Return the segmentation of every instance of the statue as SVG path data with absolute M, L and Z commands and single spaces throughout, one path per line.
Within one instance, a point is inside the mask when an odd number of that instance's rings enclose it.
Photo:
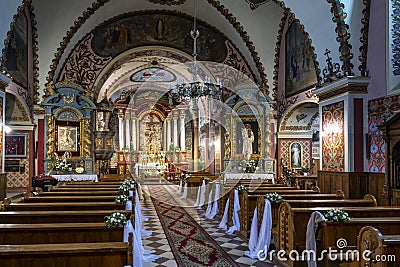
M 231 142 L 230 137 L 228 132 L 226 132 L 225 135 L 225 156 L 223 157 L 227 158 L 231 158 Z
M 251 131 L 251 126 L 250 124 L 246 124 L 245 127 L 243 127 L 241 131 L 242 135 L 243 145 L 243 149 L 242 154 L 243 154 L 245 158 L 249 159 L 251 154 L 253 153 L 253 150 L 252 145 L 254 142 L 254 135 L 252 129 Z

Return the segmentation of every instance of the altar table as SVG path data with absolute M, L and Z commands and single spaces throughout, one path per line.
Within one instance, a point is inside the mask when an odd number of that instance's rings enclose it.
M 273 185 L 275 183 L 274 178 L 274 174 L 272 173 L 242 173 L 244 172 L 238 173 L 231 173 L 227 172 L 225 173 L 224 174 L 224 180 L 237 179 L 235 180 L 244 179 L 262 179 L 260 180 L 265 181 L 269 180 Z

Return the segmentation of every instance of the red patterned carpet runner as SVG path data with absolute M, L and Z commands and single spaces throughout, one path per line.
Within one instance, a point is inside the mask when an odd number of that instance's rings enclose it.
M 150 194 L 155 208 L 176 261 L 179 267 L 212 266 L 218 267 L 239 266 L 213 239 L 188 213 L 185 209 L 178 204 L 166 190 L 163 186 L 155 185 L 149 185 Z

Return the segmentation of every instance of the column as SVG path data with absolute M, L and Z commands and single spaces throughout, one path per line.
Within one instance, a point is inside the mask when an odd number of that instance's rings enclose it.
M 131 111 L 127 110 L 125 116 L 125 147 L 129 149 L 131 144 L 131 128 L 130 123 L 131 117 L 130 112 Z
M 132 145 L 134 150 L 136 151 L 137 149 L 137 120 L 134 113 L 132 113 Z
M 120 110 L 118 116 L 119 122 L 119 126 L 118 130 L 119 134 L 119 148 L 120 152 L 125 146 L 124 137 L 124 114 L 122 110 Z
M 179 145 L 178 140 L 178 116 L 174 115 L 173 120 L 173 142 L 174 146 L 178 146 Z
M 193 165 L 193 169 L 194 171 L 198 171 L 199 148 L 199 114 L 197 101 L 194 101 L 193 106 L 193 152 L 193 160 L 194 164 Z
M 181 111 L 180 118 L 180 146 L 182 151 L 186 151 L 185 142 L 185 135 L 186 137 L 185 130 L 185 115 L 184 111 Z
M 171 119 L 169 118 L 166 119 L 167 123 L 167 146 L 166 150 L 169 150 L 171 142 Z

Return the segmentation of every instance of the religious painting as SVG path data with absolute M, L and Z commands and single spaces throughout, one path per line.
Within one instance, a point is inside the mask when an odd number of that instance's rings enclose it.
M 172 82 L 176 80 L 176 79 L 175 75 L 171 72 L 165 69 L 156 67 L 152 67 L 150 68 L 146 68 L 138 71 L 132 74 L 130 78 L 132 82 Z
M 236 142 L 236 153 L 242 155 L 247 158 L 249 158 L 251 154 L 259 154 L 259 129 L 257 121 L 246 122 L 242 122 L 237 122 L 236 129 L 237 133 Z
M 310 43 L 306 39 L 304 32 L 300 28 L 299 24 L 296 21 L 292 22 L 287 31 L 285 37 L 286 42 L 285 61 L 285 92 L 287 98 L 314 87 L 317 83 L 317 77 Z
M 24 9 L 20 9 L 14 20 L 14 24 L 8 35 L 3 53 L 2 63 L 5 68 L 12 76 L 14 81 L 23 87 L 27 89 L 28 79 L 28 23 L 27 19 L 25 15 Z
M 94 35 L 91 41 L 91 47 L 96 54 L 103 57 L 116 56 L 123 52 L 135 47 L 156 45 L 172 47 L 185 52 L 188 54 L 193 54 L 193 39 L 190 34 L 193 26 L 193 18 L 184 14 L 179 14 L 169 11 L 158 11 L 152 14 L 147 11 L 139 11 L 117 17 L 98 26 L 93 33 Z M 225 43 L 227 40 L 225 36 L 217 30 L 198 20 L 197 28 L 201 33 L 197 41 L 198 42 L 197 59 L 199 60 L 206 61 L 211 59 L 216 62 L 221 62 L 225 60 L 227 56 L 227 49 Z
M 57 138 L 58 142 L 57 143 L 58 147 L 58 151 L 67 151 L 76 152 L 77 150 L 77 140 L 78 140 L 77 136 L 78 132 L 77 127 L 73 126 L 58 126 L 58 134 Z
M 5 137 L 5 157 L 22 158 L 26 158 L 26 156 L 27 134 L 7 134 Z
M 301 169 L 302 167 L 303 153 L 303 149 L 300 143 L 296 142 L 294 142 L 290 144 L 289 151 L 289 158 L 290 168 L 293 169 Z

